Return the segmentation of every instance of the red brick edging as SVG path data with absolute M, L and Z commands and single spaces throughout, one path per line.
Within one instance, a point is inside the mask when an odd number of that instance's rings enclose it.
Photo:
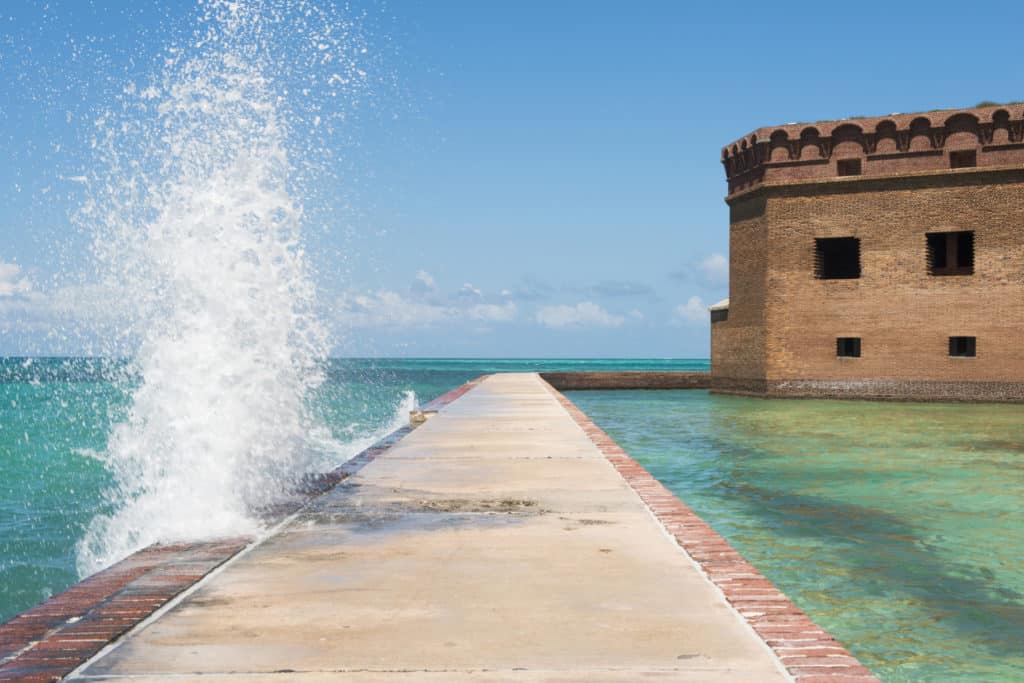
M 176 595 L 193 584 L 246 546 L 251 539 L 240 538 L 198 543 L 151 546 L 80 582 L 64 592 L 0 625 L 0 681 L 15 681 L 30 683 L 57 681 L 86 661 L 104 647 L 147 617 Z
M 62 593 L 0 625 L 0 682 L 47 683 L 60 680 L 205 576 L 248 546 L 254 539 L 245 537 L 204 542 L 150 546 L 83 580 Z M 262 512 L 269 522 L 282 520 L 367 465 L 412 431 L 414 427 L 410 425 L 394 431 L 332 471 L 310 479 L 299 496 Z M 424 410 L 439 410 L 456 400 L 485 379 L 486 374 L 434 399 L 424 406 Z
M 687 554 L 698 564 L 710 580 L 781 661 L 787 672 L 799 683 L 878 683 L 878 679 L 829 633 L 816 624 L 712 528 L 630 456 L 583 412 L 555 388 L 543 383 L 601 452 L 638 494 L 647 507 Z
M 541 377 L 549 384 L 560 391 L 575 390 L 666 390 L 711 389 L 711 373 L 707 371 L 575 371 L 541 372 Z
M 439 410 L 453 402 L 484 381 L 492 375 L 486 374 L 473 379 L 454 389 L 442 395 L 431 400 L 420 408 L 423 411 L 434 411 Z

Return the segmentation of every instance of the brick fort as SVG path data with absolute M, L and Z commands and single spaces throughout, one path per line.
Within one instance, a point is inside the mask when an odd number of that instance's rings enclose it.
M 1024 103 L 761 128 L 723 149 L 730 215 L 730 297 L 711 309 L 712 387 L 716 392 L 761 395 L 993 401 L 1024 401 Z

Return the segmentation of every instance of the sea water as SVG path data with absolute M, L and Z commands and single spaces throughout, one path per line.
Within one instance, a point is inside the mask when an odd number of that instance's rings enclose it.
M 80 547 L 97 518 L 108 519 L 120 507 L 116 486 L 117 470 L 99 455 L 109 450 L 113 434 L 131 410 L 134 392 L 144 379 L 126 360 L 0 358 L 0 622 L 60 592 L 93 570 L 81 562 Z M 312 468 L 322 471 L 331 469 L 399 426 L 404 425 L 415 400 L 425 402 L 482 374 L 506 371 L 613 370 L 707 370 L 707 360 L 624 360 L 392 359 L 331 359 L 323 365 L 323 381 L 305 398 L 305 409 L 312 423 L 327 431 L 318 437 L 332 445 Z M 172 501 L 163 514 L 174 515 L 179 511 Z
M 638 461 L 682 499 L 795 602 L 886 681 L 1020 681 L 1024 667 L 1024 408 L 1016 405 L 937 404 L 742 398 L 710 395 L 705 391 L 571 392 L 569 397 Z
M 1020 406 L 751 399 L 710 395 L 705 391 L 569 392 L 569 396 L 631 454 L 682 498 L 796 602 L 887 681 L 1015 681 L 1024 665 L 1019 644 L 1024 638 L 1024 502 L 1024 437 Z M 0 562 L 0 622 L 74 583 L 79 577 L 77 548 L 96 515 L 109 514 L 115 505 L 105 496 L 114 476 L 94 454 L 107 448 L 112 428 L 130 407 L 133 378 L 124 376 L 128 363 L 90 359 L 0 359 Z M 329 430 L 340 462 L 404 421 L 412 394 L 423 402 L 483 373 L 507 371 L 610 370 L 707 370 L 708 361 L 522 360 L 482 359 L 333 359 L 325 365 L 325 381 L 307 398 L 310 415 Z

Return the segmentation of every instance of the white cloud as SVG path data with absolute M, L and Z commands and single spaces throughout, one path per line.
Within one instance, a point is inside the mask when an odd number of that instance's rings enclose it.
M 729 263 L 727 258 L 721 254 L 717 253 L 713 253 L 701 261 L 698 267 L 702 280 L 707 284 L 713 286 L 724 285 L 728 283 L 729 275 Z
M 718 253 L 711 253 L 696 264 L 690 263 L 675 272 L 670 273 L 670 277 L 680 282 L 689 283 L 696 282 L 705 287 L 716 289 L 728 284 L 729 274 L 729 262 L 727 257 Z
M 413 327 L 433 324 L 446 319 L 445 307 L 406 297 L 399 293 L 387 290 L 378 290 L 361 294 L 346 293 L 342 297 L 336 310 L 344 322 L 353 327 L 395 326 L 402 327 Z
M 457 292 L 457 296 L 466 298 L 480 299 L 483 295 L 481 290 L 472 284 L 467 282 L 462 285 L 461 289 Z
M 131 318 L 133 302 L 120 291 L 113 291 L 107 286 L 95 283 L 83 283 L 41 291 L 27 287 L 15 292 L 14 296 L 0 297 L 0 310 L 15 314 L 27 320 L 31 318 L 48 320 L 55 325 L 60 322 L 105 325 L 123 323 Z
M 32 287 L 30 281 L 22 273 L 21 267 L 17 264 L 0 262 L 0 297 L 13 297 L 21 295 L 26 295 L 31 291 Z
M 469 308 L 467 312 L 471 318 L 478 320 L 482 320 L 498 322 L 505 322 L 515 319 L 517 312 L 517 307 L 515 303 L 511 302 L 507 302 L 503 304 L 478 304 Z
M 536 320 L 542 325 L 553 328 L 576 327 L 617 327 L 623 324 L 626 319 L 622 316 L 611 314 L 601 307 L 591 302 L 581 302 L 574 306 L 566 305 L 543 306 L 536 312 Z
M 674 311 L 674 314 L 677 319 L 688 323 L 701 323 L 708 322 L 710 316 L 707 306 L 699 296 L 691 296 L 686 302 L 677 306 Z
M 518 312 L 515 303 L 474 303 L 470 305 L 450 304 L 410 297 L 391 290 L 377 290 L 363 293 L 348 292 L 341 295 L 332 311 L 340 323 L 352 328 L 381 327 L 394 327 L 411 328 L 428 326 L 443 323 L 455 323 L 468 321 L 481 322 L 507 322 L 515 319 Z
M 127 350 L 135 340 L 130 324 L 133 301 L 123 291 L 114 291 L 100 283 L 82 283 L 39 289 L 12 268 L 3 267 L 0 276 L 0 336 L 13 333 L 30 335 L 25 342 L 33 346 L 20 348 L 21 352 L 37 352 L 43 349 L 48 353 L 118 354 Z
M 431 274 L 424 270 L 418 270 L 407 290 L 380 289 L 363 291 L 351 290 L 344 291 L 324 310 L 330 321 L 347 329 L 372 328 L 419 328 L 444 324 L 472 324 L 477 332 L 490 330 L 488 324 L 513 322 L 519 314 L 518 305 L 508 297 L 506 289 L 501 296 L 485 296 L 482 290 L 467 281 L 456 291 L 444 294 Z
M 415 292 L 424 293 L 432 292 L 436 290 L 436 282 L 431 274 L 424 270 L 419 270 L 416 274 L 410 289 Z

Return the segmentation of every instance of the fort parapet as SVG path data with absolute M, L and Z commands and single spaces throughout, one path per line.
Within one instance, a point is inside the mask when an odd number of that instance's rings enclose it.
M 1024 104 L 1007 105 L 761 128 L 723 149 L 730 211 L 730 298 L 712 311 L 712 384 L 715 391 L 764 395 L 1024 401 L 1024 159 Z
M 763 185 L 834 180 L 856 176 L 869 177 L 890 177 L 931 171 L 946 172 L 957 152 L 974 152 L 974 162 L 969 167 L 993 169 L 1006 167 L 1021 168 L 1024 163 L 1024 103 L 1016 104 L 842 120 L 761 128 L 724 148 L 721 153 L 730 197 Z M 969 162 L 970 153 L 963 160 Z

